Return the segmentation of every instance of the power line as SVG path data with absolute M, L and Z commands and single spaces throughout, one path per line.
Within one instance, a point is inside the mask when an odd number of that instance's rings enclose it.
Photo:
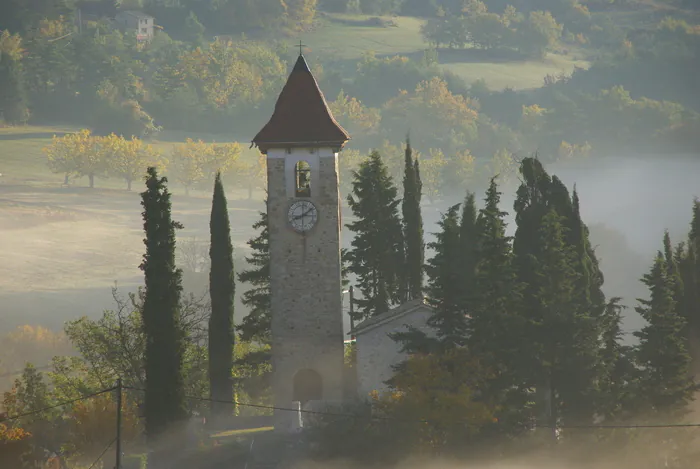
M 187 399 L 207 402 L 227 404 L 257 408 L 275 410 L 306 413 L 311 414 L 353 418 L 366 418 L 366 416 L 355 414 L 340 413 L 324 411 L 315 411 L 254 404 L 242 403 L 231 400 L 223 400 L 192 396 L 185 396 Z M 686 424 L 632 424 L 606 425 L 602 424 L 598 425 L 570 425 L 556 426 L 557 429 L 640 429 L 663 428 L 695 428 L 700 427 L 700 423 L 688 423 Z M 383 420 L 404 422 L 411 423 L 429 423 L 431 419 L 404 419 L 391 417 L 369 416 L 371 420 Z M 124 389 L 145 392 L 145 389 L 124 386 Z M 537 425 L 538 428 L 554 428 L 549 425 Z M 459 423 L 468 423 L 466 422 L 456 422 Z
M 94 397 L 110 392 L 114 391 L 117 387 L 113 387 L 95 393 L 83 396 L 82 397 L 66 401 L 41 409 L 33 411 L 20 414 L 13 416 L 0 419 L 0 423 L 7 421 L 17 420 L 18 419 L 38 414 L 60 407 L 71 404 Z
M 98 457 L 89 467 L 89 469 L 93 469 L 96 465 L 115 442 L 116 442 L 117 438 L 116 438 L 110 442 L 104 449 L 102 452 Z

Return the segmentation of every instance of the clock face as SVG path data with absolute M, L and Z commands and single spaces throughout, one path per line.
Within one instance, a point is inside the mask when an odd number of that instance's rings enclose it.
M 317 209 L 312 202 L 305 200 L 301 200 L 292 203 L 288 211 L 288 220 L 290 225 L 295 231 L 303 233 L 311 230 L 316 223 L 318 218 L 318 214 Z

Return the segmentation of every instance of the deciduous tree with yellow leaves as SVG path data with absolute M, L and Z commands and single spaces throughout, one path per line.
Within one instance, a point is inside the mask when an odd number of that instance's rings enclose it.
M 256 156 L 251 156 L 249 153 L 237 160 L 235 166 L 232 178 L 238 187 L 247 187 L 248 193 L 248 200 L 252 200 L 254 189 L 266 189 L 267 176 L 266 157 L 261 153 L 257 152 Z
M 440 148 L 447 152 L 462 148 L 475 141 L 478 135 L 477 123 L 478 113 L 478 103 L 464 96 L 452 93 L 444 80 L 438 77 L 434 77 L 430 80 L 422 81 L 412 92 L 402 91 L 384 105 L 383 120 L 388 128 L 400 129 L 404 132 L 410 130 L 412 140 L 418 147 L 427 148 Z
M 267 48 L 252 42 L 233 42 L 229 40 L 217 39 L 205 49 L 197 48 L 181 57 L 180 64 L 184 79 L 197 93 L 201 100 L 211 107 L 221 109 L 240 103 L 256 103 L 268 94 L 283 78 L 286 70 L 279 57 Z
M 352 135 L 371 134 L 377 132 L 381 118 L 379 109 L 366 107 L 360 101 L 353 97 L 348 96 L 342 90 L 336 98 L 329 106 L 333 115 L 337 118 L 343 127 Z
M 32 435 L 28 432 L 18 427 L 10 427 L 4 424 L 0 423 L 0 467 L 17 469 L 33 467 L 39 460 L 39 456 L 32 446 L 31 441 Z M 0 419 L 3 414 L 0 413 Z
M 225 174 L 235 168 L 240 170 L 239 159 L 242 150 L 238 143 L 216 144 L 206 143 L 201 140 L 195 140 L 188 138 L 185 143 L 176 145 L 173 150 L 171 168 L 177 181 L 184 186 L 187 194 L 191 188 L 204 181 L 213 181 L 214 177 L 217 172 Z
M 423 193 L 427 196 L 432 204 L 440 194 L 443 187 L 444 171 L 448 163 L 442 150 L 438 149 L 429 149 L 429 158 L 420 158 L 421 179 L 423 183 Z
M 114 397 L 109 392 L 98 396 L 75 403 L 66 414 L 68 424 L 66 445 L 70 447 L 70 452 L 75 458 L 89 463 L 99 456 L 115 435 L 117 412 L 117 405 Z M 122 401 L 121 434 L 123 445 L 133 442 L 140 436 L 142 429 L 139 421 L 137 407 L 134 402 L 124 397 Z M 106 463 L 104 467 L 112 467 Z
M 478 397 L 489 374 L 466 348 L 455 348 L 440 353 L 412 355 L 391 380 L 392 391 L 386 394 L 373 393 L 373 404 L 378 414 L 387 418 L 384 424 L 391 426 L 395 436 L 404 446 L 417 448 L 420 452 L 432 454 L 444 451 L 457 451 L 468 448 L 470 441 L 485 427 L 495 422 L 496 406 Z
M 64 184 L 68 184 L 70 176 L 79 177 L 87 176 L 89 180 L 89 187 L 94 188 L 94 178 L 105 175 L 108 168 L 104 156 L 104 149 L 96 138 L 92 135 L 90 130 L 84 129 L 78 132 L 65 135 L 61 137 L 54 136 L 51 144 L 43 149 L 48 159 L 49 168 L 56 173 L 61 173 L 65 175 Z
M 103 137 L 92 135 L 89 130 L 84 129 L 76 133 L 68 134 L 61 137 L 54 136 L 51 144 L 43 149 L 47 157 L 49 168 L 54 172 L 64 174 L 64 184 L 67 185 L 71 176 L 79 177 L 88 176 L 91 188 L 94 187 L 94 177 L 99 176 L 115 176 L 126 180 L 128 190 L 131 190 L 131 183 L 145 173 L 147 166 L 156 166 L 162 169 L 167 162 L 156 149 L 136 137 L 126 139 L 113 133 Z
M 103 149 L 107 162 L 109 170 L 109 174 L 124 179 L 127 184 L 127 190 L 131 190 L 132 182 L 140 177 L 145 176 L 146 170 L 149 166 L 156 166 L 162 171 L 166 164 L 166 160 L 162 156 L 160 152 L 152 146 L 135 137 L 129 139 L 113 134 L 111 134 L 105 137 L 99 138 L 98 143 Z

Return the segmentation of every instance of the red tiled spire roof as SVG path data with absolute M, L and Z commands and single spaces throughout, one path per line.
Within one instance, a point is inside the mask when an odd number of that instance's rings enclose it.
M 350 138 L 348 134 L 333 117 L 322 93 L 303 56 L 300 55 L 287 81 L 278 98 L 273 115 L 269 121 L 255 137 L 252 142 L 264 153 L 271 148 L 312 147 L 328 146 L 340 149 Z

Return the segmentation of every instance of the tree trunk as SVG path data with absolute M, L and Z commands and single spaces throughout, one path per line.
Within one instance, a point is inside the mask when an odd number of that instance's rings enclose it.
M 64 183 L 62 183 L 66 186 L 70 185 L 69 184 L 69 175 L 67 172 L 64 176 Z
M 94 174 L 90 174 L 88 175 L 89 179 L 89 188 L 94 188 Z
M 127 181 L 127 190 L 130 191 L 132 190 L 132 182 L 131 178 L 127 178 L 126 183 Z

